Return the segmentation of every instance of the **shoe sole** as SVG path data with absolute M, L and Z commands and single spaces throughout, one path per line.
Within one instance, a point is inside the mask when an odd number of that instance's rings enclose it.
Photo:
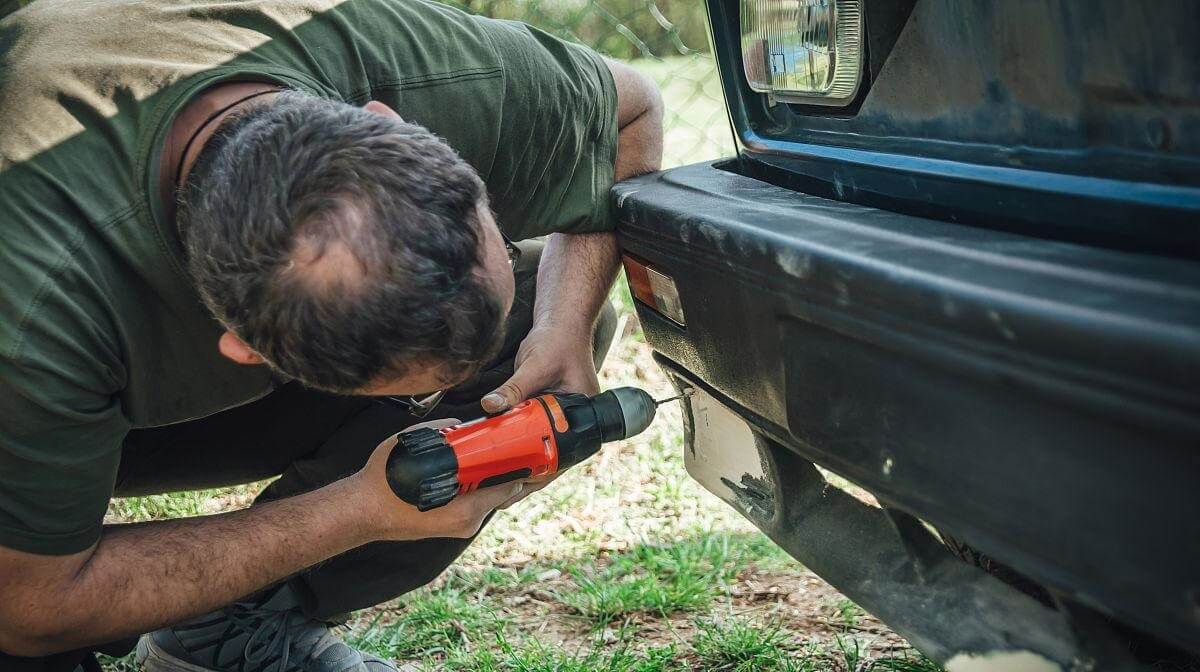
M 149 634 L 140 637 L 136 651 L 136 660 L 144 672 L 215 672 L 212 668 L 202 667 L 179 659 L 166 652 L 156 645 Z

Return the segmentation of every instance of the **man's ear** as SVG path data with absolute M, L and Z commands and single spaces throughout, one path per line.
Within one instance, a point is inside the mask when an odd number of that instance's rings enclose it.
M 226 331 L 221 336 L 218 343 L 218 349 L 222 355 L 238 364 L 245 365 L 260 365 L 264 363 L 263 358 L 238 337 L 230 332 Z
M 394 117 L 399 120 L 403 121 L 402 117 L 393 109 L 384 103 L 377 101 L 370 101 L 363 106 L 364 109 L 370 112 L 387 116 Z

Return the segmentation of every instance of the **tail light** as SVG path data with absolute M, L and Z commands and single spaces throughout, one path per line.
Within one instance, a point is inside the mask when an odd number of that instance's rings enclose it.
M 653 268 L 646 262 L 630 254 L 625 254 L 622 260 L 627 276 L 631 292 L 634 298 L 680 326 L 685 326 L 686 323 L 677 287 L 673 279 L 668 275 Z

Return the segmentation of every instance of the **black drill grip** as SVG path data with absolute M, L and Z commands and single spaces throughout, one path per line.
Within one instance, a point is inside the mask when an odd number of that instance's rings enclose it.
M 458 471 L 458 460 L 453 450 L 439 431 L 426 427 L 398 434 L 396 445 L 389 455 L 386 465 L 386 475 L 389 486 L 400 499 L 415 506 L 422 512 L 445 505 L 453 499 L 459 490 Z

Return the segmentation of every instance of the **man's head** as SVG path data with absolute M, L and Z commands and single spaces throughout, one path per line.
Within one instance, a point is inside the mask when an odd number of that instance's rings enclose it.
M 376 103 L 364 109 L 289 91 L 232 119 L 208 143 L 189 175 L 178 214 L 190 272 L 205 303 L 229 332 L 221 341 L 222 352 L 239 363 L 264 363 L 313 387 L 340 393 L 419 394 L 467 378 L 496 353 L 514 290 L 501 237 L 487 206 L 485 189 L 477 173 L 440 139 Z

